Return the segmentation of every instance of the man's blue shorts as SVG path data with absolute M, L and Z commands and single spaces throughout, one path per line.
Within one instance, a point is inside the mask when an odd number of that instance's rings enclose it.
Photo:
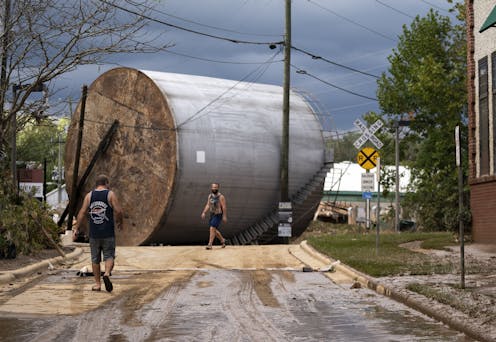
M 214 214 L 216 215 L 211 215 L 209 222 L 209 226 L 212 227 L 219 228 L 220 224 L 222 220 L 223 214 Z
M 111 259 L 115 259 L 115 237 L 111 237 L 107 238 L 90 238 L 91 259 L 93 264 L 99 264 L 102 259 L 101 257 L 103 252 L 103 260 Z

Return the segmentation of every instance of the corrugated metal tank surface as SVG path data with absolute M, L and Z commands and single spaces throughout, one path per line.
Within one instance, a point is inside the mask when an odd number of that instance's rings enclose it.
M 111 180 L 111 185 L 121 200 L 125 214 L 125 230 L 118 234 L 117 242 L 121 245 L 134 245 L 155 243 L 174 244 L 206 243 L 208 236 L 208 223 L 201 220 L 200 215 L 209 194 L 210 183 L 217 182 L 227 201 L 229 221 L 220 227 L 226 238 L 239 233 L 269 213 L 279 202 L 279 171 L 282 128 L 282 87 L 197 76 L 120 68 L 103 73 L 89 88 L 86 106 L 79 174 L 81 176 L 95 152 L 100 141 L 114 119 L 119 120 L 120 125 L 104 158 L 98 161 L 85 186 L 85 192 L 91 190 L 97 173 L 107 173 Z M 296 193 L 323 165 L 324 145 L 319 121 L 302 97 L 292 91 L 290 105 L 290 122 L 289 189 L 290 195 Z M 80 108 L 74 114 L 67 138 L 65 160 L 68 184 L 72 178 Z M 69 184 L 68 194 L 72 194 Z

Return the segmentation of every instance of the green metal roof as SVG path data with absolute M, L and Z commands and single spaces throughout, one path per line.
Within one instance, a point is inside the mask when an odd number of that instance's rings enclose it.
M 481 33 L 491 27 L 495 26 L 496 22 L 496 6 L 495 6 L 487 18 L 482 26 L 479 31 L 479 33 Z

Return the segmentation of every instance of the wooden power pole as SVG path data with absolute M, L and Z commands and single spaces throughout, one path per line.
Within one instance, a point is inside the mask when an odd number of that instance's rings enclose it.
M 280 184 L 281 192 L 281 202 L 289 202 L 289 131 L 289 121 L 290 99 L 289 93 L 290 91 L 290 66 L 291 44 L 291 0 L 285 0 L 285 28 L 284 51 L 284 69 L 283 92 L 283 121 L 282 119 L 283 127 L 282 136 Z

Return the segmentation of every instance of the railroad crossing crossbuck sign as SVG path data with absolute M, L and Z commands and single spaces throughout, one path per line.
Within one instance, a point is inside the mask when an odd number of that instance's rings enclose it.
M 369 170 L 377 166 L 377 160 L 379 157 L 379 152 L 374 149 L 370 147 L 365 147 L 358 152 L 357 157 L 357 161 L 360 166 L 365 169 Z
M 378 120 L 368 128 L 360 119 L 354 121 L 354 125 L 362 131 L 362 135 L 354 142 L 354 148 L 360 149 L 363 144 L 368 140 L 369 140 L 375 145 L 377 149 L 382 149 L 383 144 L 374 134 L 383 126 L 383 122 L 380 120 Z

